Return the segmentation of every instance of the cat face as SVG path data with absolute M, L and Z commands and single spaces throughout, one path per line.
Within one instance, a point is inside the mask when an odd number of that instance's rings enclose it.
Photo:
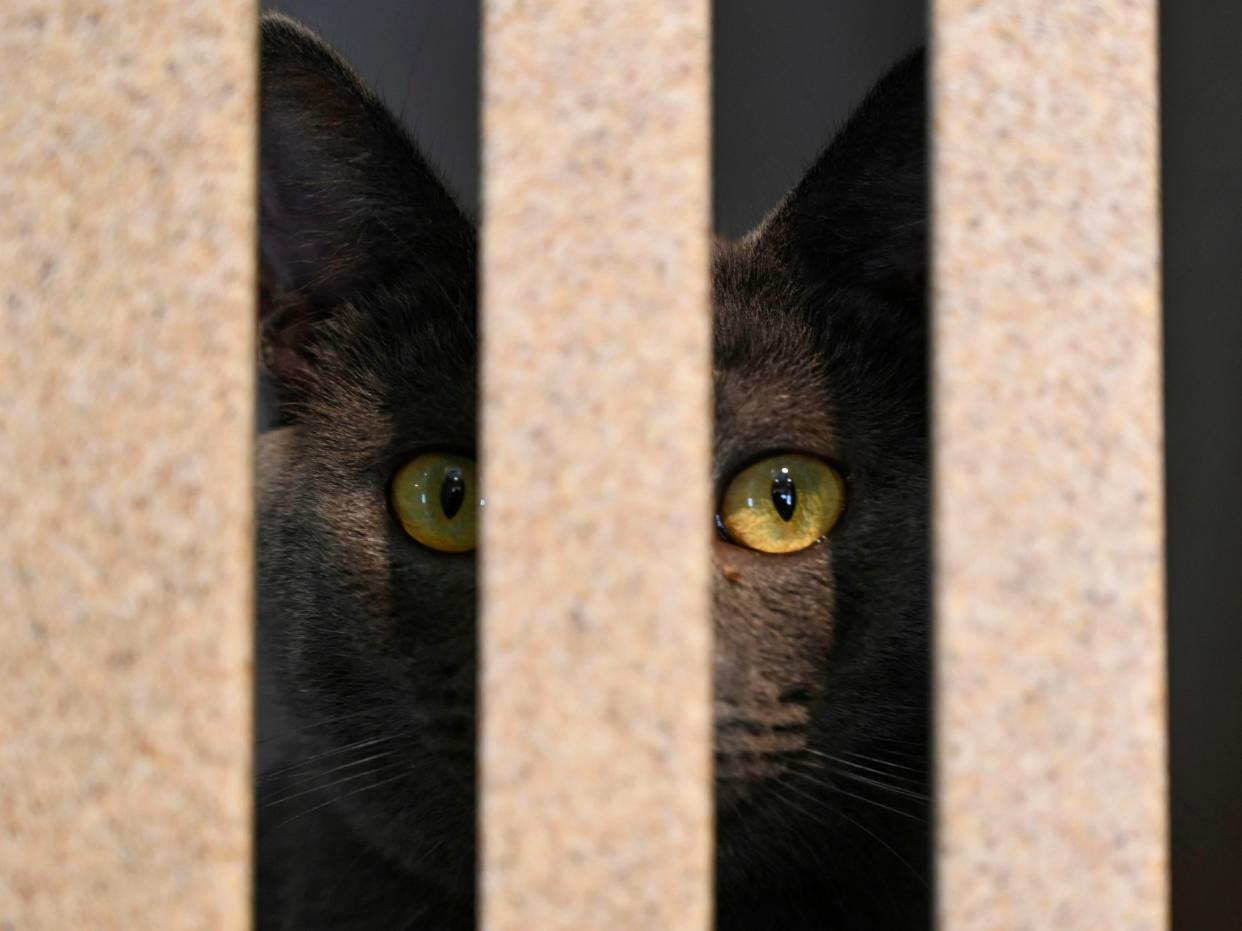
M 747 545 L 724 519 L 713 553 L 719 887 L 723 892 L 814 881 L 829 894 L 861 869 L 925 870 L 924 803 L 927 679 L 927 515 L 922 58 L 909 60 L 880 85 L 797 190 L 745 241 L 718 244 L 715 259 L 715 482 L 722 502 L 738 476 L 770 460 L 808 464 L 799 490 L 757 483 L 792 515 L 813 500 L 810 475 L 832 475 L 844 505 L 826 537 L 781 554 Z M 283 426 L 260 441 L 259 619 L 308 757 L 329 782 L 333 767 L 357 766 L 357 781 L 331 790 L 332 809 L 396 862 L 467 894 L 473 884 L 476 592 L 474 554 L 446 551 L 411 539 L 392 500 L 394 476 L 420 453 L 448 453 L 468 462 L 477 442 L 476 231 L 387 112 L 331 51 L 288 20 L 264 22 L 261 215 L 264 276 L 262 339 L 263 360 L 281 396 Z

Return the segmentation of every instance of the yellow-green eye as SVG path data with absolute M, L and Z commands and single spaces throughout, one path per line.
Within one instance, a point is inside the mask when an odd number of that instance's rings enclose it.
M 722 500 L 720 518 L 724 528 L 733 541 L 754 550 L 773 554 L 791 553 L 806 548 L 824 537 L 837 521 L 844 505 L 844 483 L 839 473 L 825 462 L 803 454 L 789 453 L 770 457 L 745 468 L 729 482 Z
M 444 552 L 459 553 L 474 550 L 477 542 L 477 519 L 480 500 L 478 492 L 476 467 L 473 461 L 457 455 L 433 452 L 417 456 L 402 467 L 393 478 L 390 492 L 393 508 L 405 531 L 416 541 L 430 548 Z

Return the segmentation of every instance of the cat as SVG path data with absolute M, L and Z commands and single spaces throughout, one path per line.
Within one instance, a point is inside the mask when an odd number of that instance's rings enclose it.
M 478 407 L 476 229 L 391 114 L 328 45 L 286 17 L 266 16 L 262 23 L 260 357 L 280 400 L 280 426 L 259 438 L 258 579 L 261 653 L 271 666 L 296 735 L 286 763 L 260 775 L 257 804 L 257 920 L 261 930 L 473 928 L 476 842 L 475 773 L 476 582 L 474 556 L 439 536 L 470 496 Z M 725 931 L 921 928 L 930 926 L 928 769 L 929 611 L 924 58 L 915 52 L 878 83 L 799 184 L 750 236 L 714 247 L 715 475 L 722 501 L 713 559 L 716 670 L 717 927 Z M 759 526 L 737 517 L 752 485 L 763 500 Z M 434 494 L 420 505 L 401 491 L 428 476 Z M 790 539 L 795 553 L 760 552 Z

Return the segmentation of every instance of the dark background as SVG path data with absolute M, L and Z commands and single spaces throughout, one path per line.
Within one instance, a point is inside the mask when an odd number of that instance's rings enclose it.
M 721 233 L 744 234 L 790 188 L 873 82 L 898 58 L 925 41 L 925 2 L 918 0 L 716 0 L 714 42 L 714 177 L 716 226 Z M 264 8 L 284 11 L 308 24 L 332 43 L 407 123 L 424 152 L 438 168 L 470 213 L 477 215 L 479 196 L 479 7 L 469 0 L 264 0 Z
M 1242 927 L 1242 588 L 1242 364 L 1237 357 L 1242 349 L 1242 4 L 1238 0 L 1166 0 L 1162 5 L 1162 104 L 1163 138 L 1166 409 L 1174 907 L 1176 929 L 1235 931 Z
M 1242 925 L 1242 588 L 1242 532 L 1242 365 L 1233 358 L 1242 348 L 1242 6 L 1238 0 L 1169 0 L 1162 4 L 1169 573 L 1174 920 L 1176 929 L 1235 931 Z M 737 236 L 753 226 L 796 180 L 870 85 L 900 56 L 926 39 L 926 0 L 718 0 L 715 4 L 714 176 L 716 229 Z M 264 4 L 300 17 L 338 47 L 404 120 L 469 212 L 478 215 L 479 16 L 477 4 L 468 0 L 285 0 Z

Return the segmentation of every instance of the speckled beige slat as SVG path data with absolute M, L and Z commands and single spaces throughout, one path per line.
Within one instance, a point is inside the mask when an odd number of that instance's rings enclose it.
M 256 13 L 252 0 L 6 0 L 0 11 L 0 446 L 0 909 L 4 931 L 234 931 L 248 926 L 251 579 Z
M 708 269 L 709 255 L 708 2 L 700 0 L 601 3 L 594 0 L 489 0 L 485 3 L 484 484 L 481 785 L 483 926 L 489 931 L 700 930 L 709 927 L 712 877 L 711 694 L 708 571 L 711 534 Z
M 940 927 L 945 931 L 1089 931 L 1163 929 L 1168 921 L 1159 281 L 1156 23 L 1154 0 L 937 0 L 935 10 L 936 489 Z

